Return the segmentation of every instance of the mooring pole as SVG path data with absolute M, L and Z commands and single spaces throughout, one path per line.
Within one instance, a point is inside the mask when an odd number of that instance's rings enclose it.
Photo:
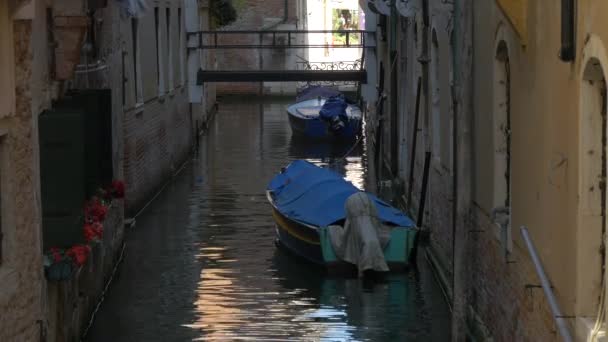
M 423 224 L 424 214 L 428 184 L 429 173 L 431 157 L 431 152 L 426 152 L 425 155 L 424 172 L 423 176 L 421 192 L 418 210 L 417 226 L 420 228 Z
M 421 92 L 421 78 L 418 78 L 417 86 L 417 90 L 414 121 L 412 139 L 410 165 L 408 185 L 408 193 L 407 202 L 408 210 L 412 209 L 411 208 L 411 199 L 413 188 L 414 177 L 415 163 L 415 159 L 417 144 L 418 127 L 419 115 L 420 102 Z

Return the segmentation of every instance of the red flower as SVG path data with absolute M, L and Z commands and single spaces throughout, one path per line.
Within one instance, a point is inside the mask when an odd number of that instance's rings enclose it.
M 114 180 L 111 185 L 111 189 L 112 195 L 116 198 L 124 198 L 125 192 L 125 187 L 124 182 L 118 180 Z
M 85 205 L 85 218 L 86 222 L 100 222 L 104 220 L 106 216 L 108 208 L 95 196 L 92 200 Z
M 85 264 L 91 250 L 90 246 L 86 245 L 76 245 L 72 247 L 66 252 L 66 255 L 72 258 L 74 262 L 77 266 L 81 266 Z
M 94 222 L 90 223 L 85 223 L 83 230 L 84 236 L 85 241 L 88 242 L 92 242 L 90 241 L 101 239 L 103 235 L 103 224 L 99 222 Z
M 56 247 L 51 247 L 50 250 L 50 252 L 54 261 L 55 262 L 59 262 L 63 259 L 62 250 Z

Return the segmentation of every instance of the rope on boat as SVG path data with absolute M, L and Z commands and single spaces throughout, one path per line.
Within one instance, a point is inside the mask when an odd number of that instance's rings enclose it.
M 342 162 L 350 155 L 363 139 L 363 134 L 361 134 L 355 142 L 347 152 L 340 158 L 331 162 L 328 166 L 332 166 L 340 162 Z

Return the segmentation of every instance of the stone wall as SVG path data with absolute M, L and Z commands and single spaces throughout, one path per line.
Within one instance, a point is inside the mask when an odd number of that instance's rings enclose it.
M 580 1 L 576 10 L 577 57 L 573 63 L 564 63 L 554 53 L 560 49 L 560 3 L 537 4 L 527 1 L 521 2 L 530 28 L 523 37 L 505 10 L 494 1 L 475 0 L 473 6 L 471 22 L 462 25 L 444 1 L 430 1 L 427 35 L 419 12 L 416 18 L 397 17 L 395 69 L 390 70 L 391 18 L 387 21 L 388 42 L 378 44 L 376 56 L 384 66 L 384 90 L 389 98 L 384 108 L 384 127 L 381 170 L 398 164 L 398 173 L 380 173 L 379 180 L 408 180 L 414 128 L 418 133 L 412 201 L 406 207 L 413 216 L 418 213 L 425 151 L 433 152 L 423 228 L 430 240 L 429 254 L 436 265 L 449 295 L 452 286 L 466 289 L 461 296 L 458 290 L 452 300 L 466 303 L 465 318 L 456 313 L 454 322 L 465 321 L 470 334 L 482 338 L 493 338 L 500 341 L 558 340 L 555 324 L 519 229 L 523 225 L 527 226 L 563 313 L 567 317 L 573 335 L 585 337 L 595 321 L 601 292 L 606 293 L 603 249 L 606 242 L 603 229 L 601 182 L 602 157 L 596 151 L 605 150 L 600 143 L 602 109 L 597 106 L 605 101 L 605 83 L 608 60 L 605 43 L 608 32 L 605 23 L 597 20 L 597 14 L 608 7 L 607 3 L 595 0 Z M 454 120 L 471 114 L 467 107 L 456 116 L 453 107 L 467 102 L 468 97 L 452 99 L 462 88 L 455 76 L 466 77 L 473 76 L 470 93 L 473 113 L 470 122 L 461 123 L 456 133 L 461 143 L 471 139 L 470 146 L 459 145 L 458 163 L 467 173 L 460 172 L 458 188 L 471 196 L 457 197 L 462 209 L 456 236 L 452 233 L 454 200 L 454 172 L 450 157 Z M 415 114 L 416 80 L 420 75 L 423 81 L 418 127 L 412 127 Z M 397 72 L 402 83 L 397 94 L 391 92 L 390 76 Z M 453 27 L 471 27 L 475 28 L 470 36 L 458 36 Z M 470 71 L 452 63 L 460 58 L 472 63 Z M 369 130 L 374 131 L 378 116 L 371 107 Z M 439 60 L 438 88 L 433 81 L 436 56 Z M 509 208 L 504 229 L 497 223 L 506 218 L 500 214 L 505 206 Z M 508 111 L 510 123 L 508 130 L 499 116 Z M 390 153 L 395 144 L 401 144 L 396 161 Z M 399 125 L 396 139 L 390 133 L 392 124 Z M 508 135 L 510 145 L 508 152 L 501 140 Z M 462 254 L 455 253 L 453 245 L 464 246 Z M 471 42 L 474 53 L 465 50 Z M 438 46 L 437 52 L 432 51 L 435 39 Z M 397 112 L 389 110 L 396 101 Z M 390 120 L 393 113 L 398 113 L 397 120 Z M 455 47 L 451 41 L 463 43 Z
M 188 100 L 185 88 L 179 88 L 173 97 L 168 96 L 163 100 L 157 98 L 150 101 L 142 108 L 125 111 L 123 122 L 124 136 L 124 179 L 127 185 L 126 204 L 128 214 L 132 214 L 144 205 L 147 200 L 166 182 L 188 157 L 192 147 L 193 137 L 193 125 L 190 114 Z
M 124 200 L 114 200 L 108 211 L 107 217 L 104 221 L 104 233 L 102 241 L 93 246 L 92 251 L 86 264 L 77 270 L 71 279 L 64 281 L 48 281 L 46 290 L 48 315 L 47 338 L 48 342 L 72 341 L 79 340 L 89 323 L 92 312 L 101 298 L 106 284 L 112 273 L 114 266 L 120 257 L 124 236 Z
M 1 228 L 3 233 L 0 269 L 0 313 L 0 341 L 34 341 L 40 339 L 44 326 L 44 300 L 42 296 L 44 284 L 42 266 L 40 189 L 39 184 L 38 155 L 37 111 L 49 103 L 39 82 L 45 74 L 36 72 L 36 59 L 44 56 L 44 51 L 36 55 L 34 52 L 43 33 L 32 19 L 37 6 L 30 6 L 29 12 L 16 18 L 11 16 L 4 1 L 0 8 L 0 30 L 9 33 L 10 40 L 0 41 L 0 48 L 13 53 L 14 64 L 2 65 L 4 75 L 14 73 L 14 88 L 4 90 L 8 96 L 14 96 L 10 113 L 3 113 L 0 122 L 0 144 Z
M 477 206 L 473 210 L 470 245 L 470 254 L 467 259 L 473 261 L 470 266 L 469 306 L 470 310 L 468 319 L 469 331 L 478 337 L 483 337 L 483 330 L 489 332 L 496 341 L 553 341 L 559 339 L 549 306 L 527 251 L 515 245 L 512 252 L 506 257 L 501 246 L 494 233 L 494 224 L 487 213 Z M 479 317 L 479 321 L 474 321 L 475 316 Z

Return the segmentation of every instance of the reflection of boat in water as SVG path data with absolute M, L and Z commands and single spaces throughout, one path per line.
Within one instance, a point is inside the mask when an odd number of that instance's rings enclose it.
M 277 224 L 277 240 L 292 252 L 314 263 L 325 266 L 330 270 L 352 269 L 353 265 L 341 261 L 337 256 L 332 245 L 332 225 L 343 225 L 346 220 L 345 204 L 348 198 L 361 191 L 338 174 L 332 171 L 302 160 L 295 160 L 271 181 L 267 191 L 267 197 L 272 207 L 274 217 Z M 379 221 L 389 233 L 388 242 L 382 251 L 384 259 L 391 270 L 403 269 L 410 263 L 417 229 L 412 221 L 405 214 L 374 196 L 367 194 L 377 210 Z
M 330 88 L 318 87 L 307 88 L 304 93 L 299 95 L 295 103 L 287 107 L 287 112 L 293 133 L 310 138 L 319 139 L 327 138 L 334 140 L 355 138 L 360 133 L 362 120 L 362 113 L 360 108 L 353 104 L 346 102 L 345 98 L 338 92 Z
M 376 283 L 371 287 L 359 279 L 327 276 L 312 264 L 293 258 L 282 249 L 277 249 L 272 259 L 273 275 L 278 283 L 297 297 L 297 302 L 307 304 L 302 306 L 299 315 L 292 319 L 293 322 L 314 322 L 321 336 L 313 340 L 342 341 L 359 340 L 382 341 L 429 340 L 424 338 L 428 335 L 430 321 L 421 313 L 422 307 L 418 284 L 418 272 L 410 272 L 406 274 L 389 274 L 382 283 Z
M 308 159 L 312 158 L 330 162 L 342 158 L 348 153 L 348 157 L 361 157 L 363 153 L 363 143 L 360 142 L 353 146 L 353 141 L 348 140 L 328 141 L 321 141 L 311 140 L 299 135 L 292 135 L 289 146 L 289 156 L 296 159 Z

